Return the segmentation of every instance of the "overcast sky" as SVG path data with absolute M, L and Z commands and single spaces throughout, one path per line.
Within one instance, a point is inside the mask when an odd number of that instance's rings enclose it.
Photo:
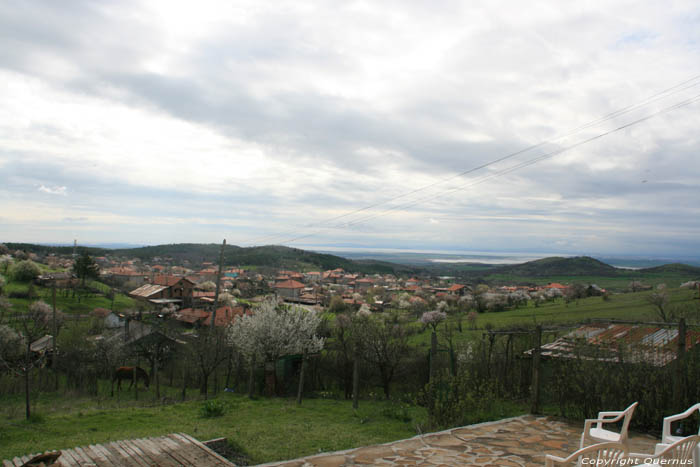
M 700 2 L 689 1 L 511 2 L 417 1 L 127 2 L 5 0 L 0 9 L 0 241 L 152 244 L 226 241 L 243 246 L 258 244 L 318 245 L 445 250 L 533 251 L 576 254 L 700 256 L 700 101 L 669 112 L 662 110 L 700 94 Z M 536 148 L 459 177 L 455 176 L 541 142 Z M 586 140 L 661 111 L 651 119 L 581 145 Z M 591 126 L 580 128 L 615 111 L 639 104 L 636 108 Z M 553 156 L 527 165 L 546 153 Z

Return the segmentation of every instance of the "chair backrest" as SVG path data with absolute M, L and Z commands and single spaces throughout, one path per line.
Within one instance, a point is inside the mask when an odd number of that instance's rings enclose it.
M 672 442 L 676 437 L 672 433 L 672 423 L 680 421 L 693 415 L 696 411 L 700 414 L 700 402 L 688 408 L 685 412 L 678 414 L 669 416 L 664 418 L 662 433 L 662 442 L 667 443 Z M 700 427 L 698 433 L 700 436 Z
M 616 465 L 615 461 L 628 458 L 628 451 L 626 445 L 619 443 L 599 443 L 580 449 L 564 459 L 548 455 L 544 466 L 548 467 L 572 465 Z
M 681 439 L 670 445 L 655 457 L 667 460 L 688 460 L 692 458 L 694 450 L 700 441 L 700 435 L 693 435 Z
M 621 428 L 620 435 L 620 442 L 625 443 L 628 437 L 628 428 L 631 421 L 632 416 L 639 402 L 635 402 L 623 411 L 624 415 L 623 423 Z

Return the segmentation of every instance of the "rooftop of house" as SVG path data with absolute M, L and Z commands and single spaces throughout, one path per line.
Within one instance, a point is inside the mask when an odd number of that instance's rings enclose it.
M 293 280 L 287 280 L 274 285 L 275 288 L 282 289 L 301 289 L 305 288 L 305 285 L 297 281 Z

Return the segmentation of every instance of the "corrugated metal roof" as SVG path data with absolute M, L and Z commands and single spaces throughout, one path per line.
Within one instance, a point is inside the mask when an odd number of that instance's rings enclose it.
M 551 343 L 542 346 L 542 355 L 555 358 L 572 358 L 593 359 L 601 361 L 624 361 L 632 363 L 646 363 L 658 366 L 664 366 L 674 360 L 677 354 L 678 329 L 653 327 L 638 325 L 612 324 L 590 324 L 578 328 Z M 686 349 L 690 349 L 695 345 L 700 343 L 700 331 L 686 331 Z M 532 350 L 525 352 L 531 354 Z
M 159 285 L 153 284 L 146 284 L 129 293 L 129 295 L 147 298 L 160 292 L 168 288 L 168 286 Z

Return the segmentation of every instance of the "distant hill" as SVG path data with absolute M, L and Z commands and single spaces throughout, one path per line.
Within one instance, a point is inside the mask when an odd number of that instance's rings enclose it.
M 52 253 L 60 255 L 69 255 L 73 253 L 73 246 L 60 246 L 44 245 L 24 243 L 4 243 L 11 251 L 20 250 L 24 251 L 28 253 L 45 254 Z M 84 251 L 93 256 L 102 256 L 113 250 L 111 250 L 104 248 L 79 246 L 75 249 L 77 254 L 82 254 Z
M 649 268 L 639 269 L 638 272 L 645 273 L 654 273 L 652 274 L 667 273 L 682 274 L 693 275 L 700 278 L 700 267 L 691 266 L 686 264 L 678 263 L 672 263 L 659 266 Z
M 266 246 L 245 248 L 233 245 L 226 245 L 224 252 L 224 265 L 229 266 L 252 266 L 304 270 L 325 270 L 341 268 L 348 272 L 377 273 L 383 274 L 392 273 L 415 273 L 421 269 L 415 267 L 374 260 L 353 260 L 329 254 L 322 254 L 299 249 L 280 246 Z M 221 248 L 220 244 L 205 244 L 183 243 L 131 248 L 108 249 L 104 248 L 82 247 L 77 248 L 78 255 L 84 252 L 94 256 L 122 257 L 126 259 L 137 258 L 148 263 L 155 258 L 174 264 L 182 264 L 186 261 L 195 266 L 205 262 L 218 263 Z M 12 250 L 22 250 L 39 254 L 53 253 L 63 255 L 69 255 L 74 251 L 72 246 L 55 246 L 20 243 L 7 243 L 6 246 Z
M 618 274 L 619 270 L 612 266 L 590 257 L 583 256 L 570 258 L 560 257 L 550 257 L 515 265 L 503 266 L 489 270 L 488 274 L 506 274 L 527 277 L 573 276 L 614 276 Z

